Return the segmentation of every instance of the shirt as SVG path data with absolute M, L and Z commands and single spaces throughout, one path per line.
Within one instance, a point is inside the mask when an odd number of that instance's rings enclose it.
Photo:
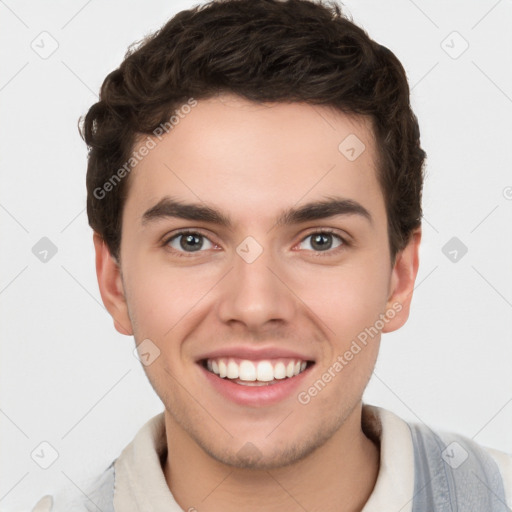
M 163 470 L 167 449 L 164 416 L 162 411 L 146 422 L 131 441 L 98 480 L 92 492 L 88 493 L 87 500 L 83 495 L 73 497 L 73 489 L 64 490 L 60 495 L 42 497 L 31 512 L 55 512 L 92 510 L 106 512 L 182 512 L 167 484 Z M 364 433 L 380 446 L 380 464 L 376 484 L 362 512 L 378 512 L 389 511 L 412 512 L 422 509 L 417 496 L 420 490 L 425 494 L 423 506 L 428 510 L 434 510 L 427 502 L 434 496 L 442 502 L 447 491 L 439 489 L 427 489 L 414 480 L 418 473 L 425 471 L 426 463 L 415 453 L 422 442 L 408 423 L 390 411 L 382 408 L 363 404 L 362 425 Z M 491 510 L 503 510 L 512 509 L 512 455 L 489 448 L 479 447 L 488 455 L 502 481 L 502 497 L 495 491 L 493 498 L 497 507 Z M 456 468 L 463 463 L 469 449 L 464 440 L 472 442 L 461 436 L 455 436 L 455 441 L 445 447 L 442 456 L 444 463 Z M 475 493 L 474 501 L 460 485 L 459 506 L 467 498 L 469 503 L 481 503 Z M 489 512 L 475 505 L 476 508 L 458 508 L 459 512 L 470 510 Z M 488 485 L 482 481 L 481 489 L 482 495 Z M 433 471 L 437 474 L 444 471 L 442 467 Z M 478 490 L 476 484 L 471 484 L 471 488 Z M 448 502 L 446 510 L 453 510 Z M 457 476 L 457 468 L 452 471 Z M 427 482 L 436 480 L 430 477 Z

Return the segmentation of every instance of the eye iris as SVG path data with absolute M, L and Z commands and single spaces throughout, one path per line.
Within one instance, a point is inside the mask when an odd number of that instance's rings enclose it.
M 202 246 L 202 236 L 194 234 L 180 235 L 180 244 L 181 248 L 185 250 L 198 251 Z M 318 233 L 312 236 L 312 241 L 311 243 L 314 248 L 321 251 L 329 250 L 332 246 L 332 235 L 329 233 Z
M 190 234 L 186 235 L 182 235 L 181 237 L 180 246 L 184 249 L 191 249 L 192 251 L 196 251 L 200 249 L 202 245 L 201 241 L 200 236 L 198 236 L 193 234 Z M 199 244 L 199 247 L 192 247 L 189 245 L 185 245 L 189 243 L 194 243 Z
M 322 233 L 318 233 L 312 237 L 312 246 L 316 249 L 323 250 L 327 250 L 331 248 L 332 244 L 332 236 L 329 234 Z

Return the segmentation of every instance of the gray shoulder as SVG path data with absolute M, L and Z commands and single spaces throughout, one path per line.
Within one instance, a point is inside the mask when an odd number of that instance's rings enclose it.
M 96 512 L 100 510 L 103 512 L 114 512 L 113 504 L 115 475 L 114 466 L 115 461 L 113 461 L 108 468 L 82 488 L 71 484 L 60 490 L 52 495 L 44 495 L 32 508 L 31 512 L 68 512 L 71 510 L 74 512 Z
M 512 504 L 511 486 L 511 459 L 508 454 L 488 448 L 461 434 L 443 431 L 434 431 L 425 425 L 409 424 L 412 435 L 414 451 L 415 493 L 415 510 L 427 510 L 435 500 L 447 499 L 453 506 L 450 510 L 506 512 Z M 440 506 L 440 501 L 434 503 Z

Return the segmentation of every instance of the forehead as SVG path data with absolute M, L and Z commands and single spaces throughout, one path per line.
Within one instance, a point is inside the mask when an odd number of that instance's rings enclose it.
M 348 116 L 331 108 L 300 103 L 254 103 L 233 95 L 224 94 L 218 97 L 199 101 L 181 117 L 169 132 L 158 138 L 152 136 L 152 148 L 131 171 L 128 197 L 125 207 L 134 220 L 164 197 L 169 196 L 189 202 L 201 202 L 217 207 L 242 223 L 251 224 L 268 217 L 269 221 L 283 208 L 329 196 L 337 196 L 363 203 L 366 209 L 375 211 L 377 217 L 384 212 L 384 203 L 376 173 L 376 148 L 371 123 L 368 119 L 360 116 Z M 149 139 L 145 135 L 135 147 L 135 151 L 141 148 Z

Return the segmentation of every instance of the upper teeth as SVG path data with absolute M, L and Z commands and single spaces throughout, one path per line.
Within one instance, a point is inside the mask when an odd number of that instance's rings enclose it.
M 289 359 L 272 361 L 268 360 L 263 360 L 256 362 L 249 360 L 237 360 L 230 358 L 216 358 L 207 360 L 207 368 L 221 378 L 238 379 L 245 381 L 257 381 L 268 382 L 277 379 L 282 379 L 295 376 L 304 371 L 307 365 L 307 361 Z

